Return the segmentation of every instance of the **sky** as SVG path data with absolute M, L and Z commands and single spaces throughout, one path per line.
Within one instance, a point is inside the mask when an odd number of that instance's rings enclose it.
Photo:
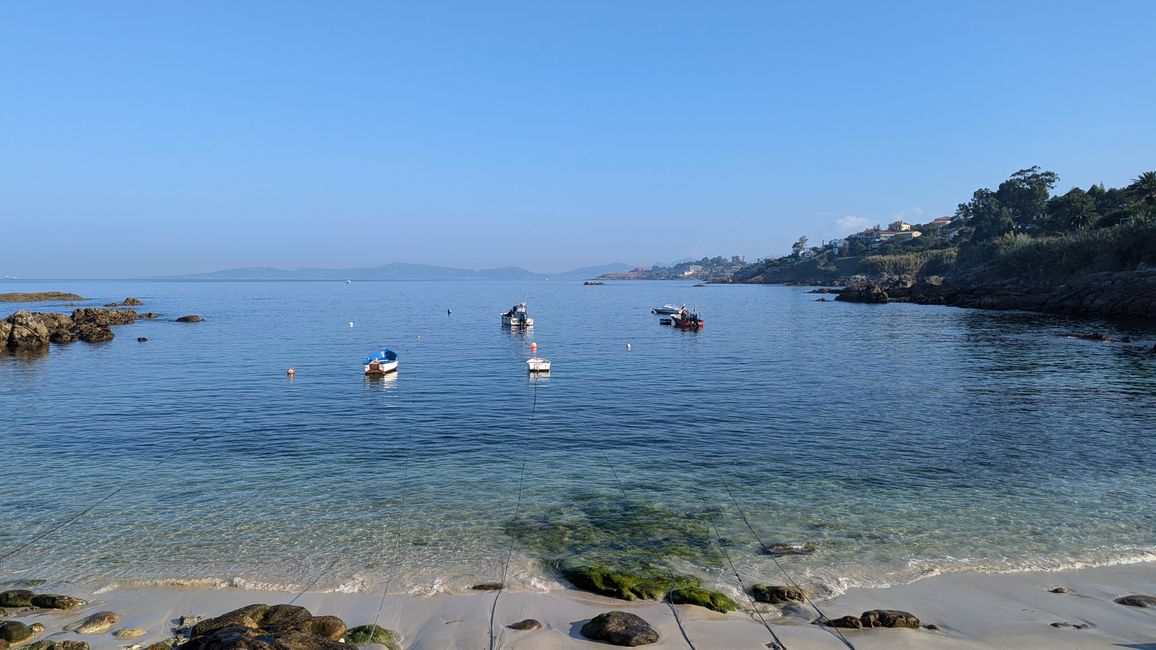
M 614 262 L 644 265 L 692 257 L 741 255 L 751 260 L 785 254 L 801 234 L 816 242 L 898 218 L 917 222 L 950 213 L 978 187 L 993 187 L 1016 170 L 1036 164 L 1060 174 L 1059 190 L 1099 183 L 1120 187 L 1156 165 L 1156 2 L 720 2 L 638 1 L 510 2 L 134 2 L 12 2 L 0 4 L 0 276 L 101 278 L 193 273 L 245 266 L 358 268 L 399 261 L 473 268 L 519 266 L 543 273 Z

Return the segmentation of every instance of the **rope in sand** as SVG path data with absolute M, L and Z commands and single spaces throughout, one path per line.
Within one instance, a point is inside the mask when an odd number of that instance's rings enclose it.
M 778 568 L 792 585 L 802 593 L 806 601 L 820 615 L 819 622 L 825 622 L 822 627 L 832 632 L 851 650 L 855 650 L 853 645 L 842 633 L 838 628 L 830 625 L 831 620 L 813 601 L 801 587 L 784 568 L 775 555 L 769 554 Z M 761 548 L 766 549 L 767 545 L 751 523 L 745 512 L 736 499 L 727 482 L 723 481 L 723 485 L 745 524 L 758 541 Z
M 526 460 L 526 446 L 523 446 L 517 500 L 514 516 L 511 522 L 511 539 L 503 567 L 501 578 L 491 606 L 489 621 L 489 650 L 494 650 L 496 638 L 494 632 L 494 625 L 497 603 L 504 589 L 508 575 L 508 571 L 517 537 L 517 531 L 516 524 L 520 514 L 523 495 Z M 535 417 L 538 394 L 538 384 L 534 383 L 532 407 L 529 422 L 532 423 Z

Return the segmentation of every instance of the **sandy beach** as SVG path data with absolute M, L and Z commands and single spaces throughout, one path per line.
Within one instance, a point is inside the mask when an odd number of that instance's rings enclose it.
M 841 631 L 854 648 L 1130 648 L 1146 650 L 1156 649 L 1156 609 L 1133 608 L 1112 602 L 1121 595 L 1156 593 L 1156 562 L 1065 571 L 1004 574 L 955 574 L 932 577 L 899 587 L 854 590 L 818 605 L 831 618 L 872 609 L 906 609 L 939 630 L 879 629 Z M 169 638 L 174 624 L 183 616 L 211 617 L 250 603 L 291 603 L 307 607 L 315 615 L 338 615 L 351 627 L 374 622 L 402 633 L 404 648 L 490 648 L 489 616 L 496 594 L 485 592 L 420 596 L 328 593 L 290 593 L 251 590 L 159 587 L 109 590 L 94 594 L 73 594 L 90 600 L 85 609 L 67 612 L 40 611 L 14 617 L 27 623 L 41 622 L 47 629 L 41 638 L 86 640 L 94 650 L 143 646 Z M 655 648 L 766 648 L 773 638 L 765 625 L 748 611 L 723 615 L 690 605 L 675 606 L 687 639 L 683 638 L 670 605 L 654 602 L 625 602 L 571 590 L 542 593 L 500 593 L 495 613 L 494 647 L 534 650 L 589 647 L 594 643 L 582 637 L 578 628 L 592 617 L 610 610 L 629 611 L 647 620 L 661 635 Z M 836 635 L 808 622 L 814 612 L 806 607 L 766 609 L 766 621 L 787 649 L 832 649 L 846 647 Z M 117 639 L 109 632 L 89 635 L 63 631 L 63 626 L 97 611 L 113 611 L 121 617 L 116 629 L 131 626 L 148 630 L 147 635 L 131 642 Z M 513 631 L 504 625 L 528 618 L 541 621 L 541 630 Z M 1051 593 L 1056 586 L 1070 590 L 1066 593 Z

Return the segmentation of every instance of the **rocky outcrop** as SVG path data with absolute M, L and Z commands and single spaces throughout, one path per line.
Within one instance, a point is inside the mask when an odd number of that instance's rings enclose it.
M 347 634 L 346 626 L 339 618 L 332 616 L 313 616 L 306 608 L 292 605 L 275 605 L 253 604 L 195 624 L 190 628 L 190 640 L 181 646 L 184 650 L 347 650 L 348 646 L 338 642 Z
M 49 343 L 63 344 L 78 340 L 89 342 L 98 342 L 110 340 L 115 337 L 110 327 L 134 323 L 138 315 L 131 309 L 80 308 L 75 310 L 71 314 L 18 311 L 7 317 L 0 326 L 0 348 L 12 351 L 46 351 Z
M 0 592 L 0 606 L 11 607 L 28 607 L 32 605 L 32 599 L 35 595 L 32 591 L 19 589 Z
M 37 594 L 31 600 L 31 606 L 47 609 L 59 609 L 63 610 L 74 609 L 84 606 L 87 602 L 78 598 L 65 595 L 51 594 Z
M 175 322 L 188 323 L 193 323 L 200 322 L 204 319 L 198 315 L 192 314 L 194 315 L 187 315 L 177 318 Z
M 346 644 L 355 646 L 376 645 L 383 646 L 389 650 L 401 650 L 401 637 L 395 631 L 374 624 L 360 626 L 350 629 L 346 634 L 344 640 Z
M 87 300 L 84 297 L 73 293 L 59 292 L 40 292 L 36 293 L 0 293 L 0 302 L 34 302 L 57 301 L 70 301 Z
M 881 627 L 886 628 L 897 628 L 920 629 L 922 625 L 918 618 L 907 612 L 899 610 L 887 610 L 878 609 L 865 611 L 860 616 L 848 615 L 833 619 L 820 619 L 814 623 L 824 623 L 831 627 L 856 629 Z
M 582 626 L 580 630 L 581 634 L 590 639 L 602 641 L 614 645 L 632 647 L 656 643 L 659 638 L 658 632 L 643 619 L 637 615 L 621 611 L 611 611 L 597 616 Z
M 142 301 L 134 297 L 126 297 L 119 305 L 126 306 L 140 306 L 144 304 Z
M 1146 608 L 1156 607 L 1156 597 L 1148 595 L 1129 595 L 1116 598 L 1114 602 L 1131 607 Z
M 881 283 L 863 279 L 854 281 L 837 294 L 835 300 L 840 301 L 874 304 L 886 304 L 890 298 L 885 286 Z

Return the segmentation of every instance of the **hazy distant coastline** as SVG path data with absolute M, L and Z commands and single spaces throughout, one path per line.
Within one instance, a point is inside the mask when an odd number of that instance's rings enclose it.
M 486 269 L 471 269 L 407 263 L 391 263 L 375 267 L 336 269 L 317 268 L 283 269 L 268 267 L 247 267 L 200 273 L 152 277 L 159 280 L 585 280 L 609 273 L 627 271 L 635 267 L 622 263 L 615 263 L 581 268 L 555 273 L 536 273 L 520 267 L 506 267 Z

